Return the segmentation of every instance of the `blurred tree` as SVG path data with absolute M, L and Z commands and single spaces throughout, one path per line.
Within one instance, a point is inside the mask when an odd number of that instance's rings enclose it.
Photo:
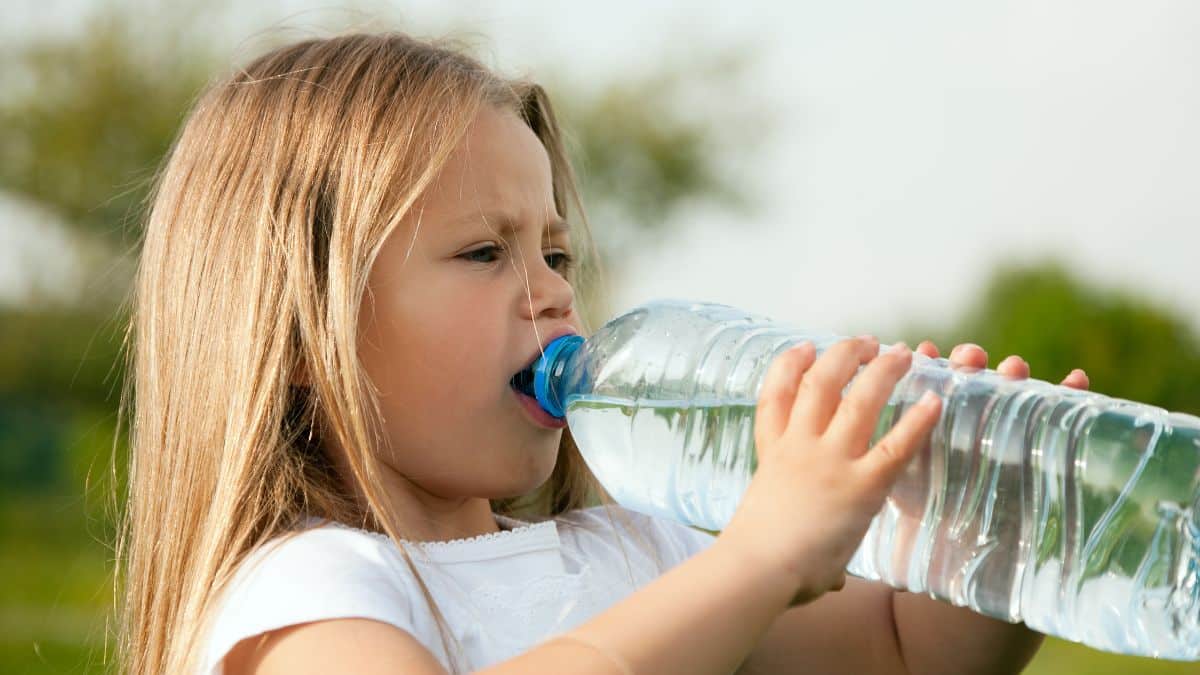
M 660 68 L 607 86 L 584 91 L 567 76 L 553 75 L 555 99 L 574 142 L 586 205 L 596 210 L 602 244 L 607 244 L 608 262 L 616 264 L 629 248 L 666 234 L 674 216 L 691 201 L 740 213 L 752 213 L 756 207 L 754 188 L 731 167 L 748 162 L 765 143 L 775 122 L 772 111 L 742 91 L 755 53 L 750 47 L 734 47 L 698 53 L 691 51 L 677 62 L 667 57 Z
M 189 104 L 215 63 L 210 55 L 174 51 L 171 33 L 159 34 L 161 42 L 141 40 L 119 14 L 102 14 L 94 19 L 81 36 L 4 47 L 6 52 L 0 63 L 0 87 L 6 93 L 0 101 L 0 189 L 38 203 L 54 211 L 67 225 L 120 242 L 124 223 L 138 223 L 139 210 L 155 168 L 168 147 Z
M 946 357 L 953 346 L 962 342 L 976 342 L 990 354 L 988 367 L 993 369 L 1007 356 L 1015 353 L 1030 363 L 1031 377 L 1058 384 L 1073 368 L 1082 368 L 1088 373 L 1091 390 L 1110 396 L 1128 399 L 1200 416 L 1200 337 L 1173 311 L 1129 290 L 1093 288 L 1071 274 L 1063 261 L 1049 259 L 1024 263 L 1011 262 L 998 265 L 977 303 L 945 329 L 911 327 L 902 331 L 911 346 L 932 337 Z
M 124 242 L 133 240 L 123 235 L 141 225 L 140 207 L 157 166 L 196 94 L 225 59 L 182 38 L 181 22 L 173 22 L 174 31 L 154 30 L 149 41 L 132 18 L 114 9 L 97 16 L 81 36 L 10 46 L 0 64 L 0 87 L 6 94 L 0 102 L 0 189 L 54 209 L 68 225 Z M 702 199 L 743 209 L 751 206 L 745 187 L 721 169 L 720 154 L 734 147 L 749 151 L 765 138 L 767 114 L 746 104 L 731 117 L 680 109 L 681 93 L 689 87 L 732 88 L 739 81 L 752 53 L 745 48 L 730 48 L 648 72 L 596 90 L 580 87 L 564 75 L 533 76 L 539 81 L 557 81 L 546 85 L 562 113 L 584 184 L 585 202 L 613 214 L 619 227 L 629 225 L 649 231 L 661 229 L 684 200 Z

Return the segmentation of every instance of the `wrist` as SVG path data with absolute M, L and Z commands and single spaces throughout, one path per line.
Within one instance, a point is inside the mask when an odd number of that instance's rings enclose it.
M 748 577 L 764 588 L 769 597 L 778 602 L 780 611 L 813 601 L 824 593 L 815 590 L 819 587 L 787 562 L 776 557 L 761 553 L 760 548 L 745 544 L 739 535 L 727 536 L 727 528 L 708 552 L 727 559 L 731 568 Z

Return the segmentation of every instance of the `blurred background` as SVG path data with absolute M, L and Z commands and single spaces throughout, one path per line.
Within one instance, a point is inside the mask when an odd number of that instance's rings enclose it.
M 610 276 L 609 303 L 616 311 L 665 295 L 725 302 L 803 326 L 850 335 L 871 331 L 885 342 L 934 340 L 944 353 L 964 340 L 984 346 L 993 369 L 1009 353 L 1024 356 L 1036 378 L 1058 383 L 1075 366 L 1086 369 L 1094 391 L 1200 415 L 1200 201 L 1194 197 L 1200 169 L 1199 5 L 1185 2 L 927 3 L 841 2 L 792 4 L 612 2 L 566 6 L 561 3 L 166 3 L 9 0 L 0 27 L 0 575 L 0 667 L 4 673 L 98 673 L 112 648 L 105 620 L 112 601 L 113 502 L 120 498 L 126 441 L 115 433 L 125 308 L 147 187 L 189 104 L 208 80 L 280 43 L 350 29 L 401 29 L 426 38 L 453 33 L 477 45 L 477 57 L 509 74 L 528 74 L 547 86 L 572 134 L 593 227 Z M 1026 673 L 1196 673 L 1197 665 L 1112 655 L 1050 638 Z

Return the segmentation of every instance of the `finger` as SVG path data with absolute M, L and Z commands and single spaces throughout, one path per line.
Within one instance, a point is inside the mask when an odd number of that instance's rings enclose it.
M 949 357 L 952 367 L 981 369 L 986 368 L 988 359 L 987 353 L 979 346 L 973 343 L 963 343 L 956 346 L 952 351 Z
M 1063 386 L 1086 390 L 1090 388 L 1090 379 L 1082 369 L 1074 369 L 1062 382 Z
M 788 429 L 796 428 L 804 432 L 815 434 L 822 434 L 841 400 L 841 393 L 860 366 L 878 355 L 879 348 L 877 339 L 860 337 L 842 340 L 829 347 L 815 362 L 802 379 L 792 409 Z
M 755 436 L 756 446 L 759 450 L 780 436 L 786 427 L 794 401 L 800 379 L 815 359 L 815 348 L 812 342 L 806 341 L 779 354 L 770 365 L 760 387 L 755 420 Z
M 929 340 L 924 340 L 913 350 L 919 352 L 928 357 L 935 359 L 939 357 L 939 350 L 933 342 Z
M 853 382 L 849 391 L 834 415 L 824 436 L 832 439 L 835 446 L 846 448 L 854 457 L 864 454 L 876 429 L 880 415 L 900 379 L 909 371 L 912 363 L 912 352 L 902 343 L 897 343 L 896 348 L 890 349 L 869 364 Z
M 918 450 L 924 446 L 940 416 L 942 408 L 941 398 L 933 392 L 929 392 L 920 401 L 906 410 L 899 420 L 861 460 L 871 480 L 875 481 L 878 488 L 882 490 L 890 487 Z
M 1022 358 L 1016 355 L 1009 355 L 997 366 L 997 370 L 1000 374 L 1018 379 L 1024 379 L 1029 377 L 1030 373 L 1030 367 Z

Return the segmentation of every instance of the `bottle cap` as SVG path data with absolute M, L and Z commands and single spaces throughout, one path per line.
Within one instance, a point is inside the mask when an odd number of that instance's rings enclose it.
M 584 337 L 577 335 L 564 335 L 549 343 L 534 367 L 534 392 L 537 400 L 544 410 L 551 416 L 562 419 L 566 414 L 560 399 L 562 392 L 553 390 L 551 386 L 562 373 L 563 368 L 560 364 L 584 342 Z

